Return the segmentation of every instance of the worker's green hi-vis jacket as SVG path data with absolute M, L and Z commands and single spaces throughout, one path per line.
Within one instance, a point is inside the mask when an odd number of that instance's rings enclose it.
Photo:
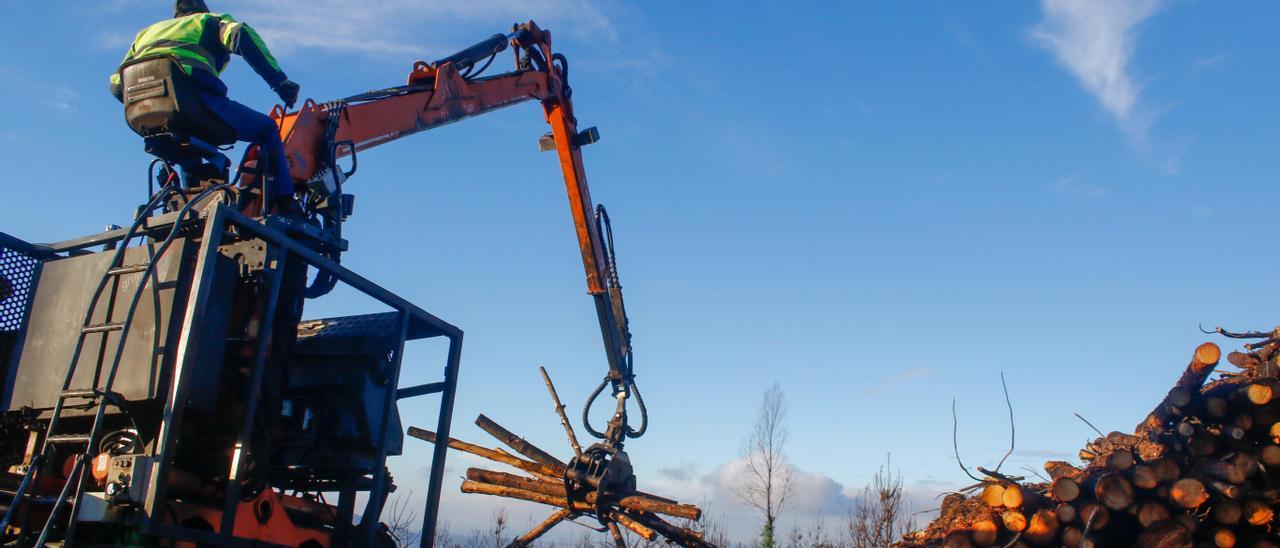
M 145 28 L 137 34 L 121 65 L 136 59 L 161 55 L 171 56 L 179 62 L 186 74 L 193 77 L 211 91 L 225 94 L 226 88 L 218 78 L 234 53 L 243 57 L 251 66 L 273 89 L 287 78 L 257 33 L 249 26 L 234 19 L 229 14 L 197 13 L 158 22 Z M 119 70 L 110 76 L 112 94 L 119 99 L 121 95 Z

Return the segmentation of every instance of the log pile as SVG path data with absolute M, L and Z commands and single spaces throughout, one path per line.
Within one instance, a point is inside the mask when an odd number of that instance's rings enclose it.
M 899 546 L 1065 546 L 1069 547 L 1130 546 L 1153 547 L 1195 546 L 1280 548 L 1280 380 L 1277 332 L 1260 335 L 1267 340 L 1246 346 L 1247 352 L 1234 352 L 1226 359 L 1239 368 L 1205 384 L 1221 358 L 1218 346 L 1209 342 L 1198 347 L 1185 371 L 1158 406 L 1131 433 L 1113 432 L 1091 441 L 1078 453 L 1082 466 L 1055 460 L 1044 464 L 1047 482 L 1031 483 L 990 471 L 984 482 L 944 498 L 939 516 L 925 529 L 906 535 Z
M 703 540 L 701 533 L 673 523 L 662 515 L 693 523 L 701 518 L 701 510 L 697 507 L 636 490 L 633 480 L 628 488 L 572 489 L 573 482 L 566 480 L 567 464 L 481 414 L 476 421 L 477 426 L 516 452 L 518 456 L 498 448 L 488 448 L 451 438 L 447 442 L 449 448 L 469 453 L 511 467 L 523 474 L 515 474 L 470 467 L 461 486 L 461 492 L 496 496 L 544 504 L 556 508 L 550 516 L 511 543 L 511 547 L 526 547 L 563 521 L 584 517 L 582 525 L 601 524 L 600 532 L 608 531 L 619 547 L 627 546 L 621 531 L 625 529 L 646 540 L 653 541 L 661 537 L 674 545 L 698 548 L 712 546 Z M 543 377 L 575 455 L 580 456 L 582 451 L 549 377 L 543 369 Z M 436 433 L 410 426 L 408 435 L 434 444 L 440 441 Z

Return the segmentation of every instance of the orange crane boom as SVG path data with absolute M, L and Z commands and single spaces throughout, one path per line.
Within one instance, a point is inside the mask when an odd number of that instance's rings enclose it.
M 567 81 L 568 63 L 564 56 L 552 51 L 551 33 L 530 22 L 514 26 L 511 34 L 495 36 L 435 63 L 416 61 L 405 86 L 377 90 L 330 103 L 305 102 L 298 111 L 287 113 L 279 106 L 272 113 L 280 128 L 293 178 L 313 188 L 340 188 L 344 178 L 335 160 L 419 132 L 527 101 L 539 100 L 551 132 L 540 141 L 543 150 L 555 150 L 561 167 L 587 281 L 588 292 L 594 299 L 610 371 L 592 399 L 609 383 L 620 401 L 635 394 L 631 368 L 630 333 L 610 246 L 602 238 L 602 215 L 591 199 L 580 148 L 599 139 L 595 127 L 579 132 Z M 514 53 L 515 71 L 484 77 L 477 76 L 509 44 Z M 626 427 L 625 408 L 620 404 L 614 422 L 621 421 L 612 437 L 638 437 L 645 430 L 644 419 L 639 431 Z M 606 436 L 587 425 L 588 430 L 599 438 Z

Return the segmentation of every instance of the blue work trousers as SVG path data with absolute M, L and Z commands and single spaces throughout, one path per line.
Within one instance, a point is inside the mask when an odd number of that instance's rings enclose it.
M 279 135 L 279 128 L 271 117 L 230 99 L 223 94 L 201 91 L 200 95 L 206 107 L 234 130 L 237 140 L 259 145 L 259 161 L 265 161 L 270 179 L 269 183 L 272 196 L 292 195 L 294 191 L 284 150 L 284 146 Z

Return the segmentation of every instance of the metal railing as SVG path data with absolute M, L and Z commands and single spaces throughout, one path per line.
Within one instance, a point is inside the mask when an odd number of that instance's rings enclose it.
M 200 237 L 190 289 L 183 311 L 184 316 L 174 356 L 173 378 L 169 385 L 155 451 L 159 458 L 153 461 L 144 509 L 143 534 L 218 544 L 240 544 L 250 540 L 235 537 L 231 529 L 239 497 L 228 497 L 221 525 L 215 533 L 160 522 L 167 499 L 165 479 L 176 452 L 189 378 L 198 363 L 197 340 L 208 307 L 219 247 L 230 240 L 259 239 L 267 244 L 268 256 L 279 262 L 300 261 L 390 308 L 397 317 L 399 343 L 393 354 L 376 446 L 384 448 L 371 469 L 367 501 L 358 525 L 353 524 L 356 537 L 345 540 L 352 545 L 372 545 L 390 483 L 386 466 L 386 440 L 397 399 L 440 393 L 437 432 L 446 440 L 449 436 L 461 355 L 462 331 L 360 275 L 327 258 L 262 221 L 248 217 L 223 203 L 213 203 L 202 212 L 199 220 L 181 221 L 187 234 Z M 127 235 L 121 229 L 57 243 L 33 245 L 0 233 L 0 271 L 14 288 L 13 294 L 0 302 L 0 359 L 16 354 L 17 339 L 10 344 L 2 337 L 10 325 L 17 336 L 27 317 L 39 266 L 43 259 L 86 253 L 89 248 L 116 243 Z M 405 341 L 440 336 L 450 341 L 442 380 L 416 386 L 398 387 Z M 433 539 L 443 478 L 447 444 L 439 444 L 433 449 L 422 534 Z M 168 230 L 178 219 L 170 213 L 149 218 L 142 229 L 145 234 Z M 256 378 L 265 366 L 265 346 L 260 346 L 253 370 Z M 245 443 L 253 421 L 246 421 L 240 435 Z M 280 284 L 278 274 L 272 285 Z

